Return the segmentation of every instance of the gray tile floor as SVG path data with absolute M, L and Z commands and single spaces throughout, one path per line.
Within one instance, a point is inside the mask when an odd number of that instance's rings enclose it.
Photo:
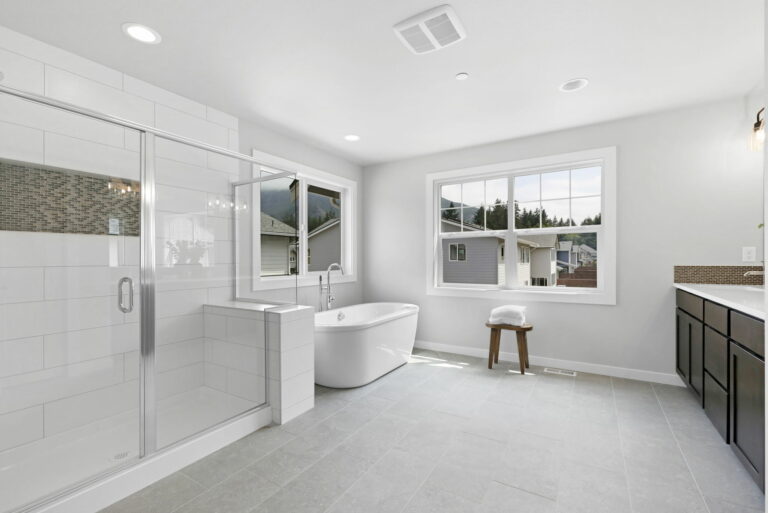
M 586 374 L 574 378 L 545 374 L 535 367 L 523 377 L 515 365 L 498 365 L 491 372 L 481 359 L 417 350 L 412 362 L 366 387 L 349 390 L 317 389 L 316 408 L 283 426 L 262 429 L 104 510 L 109 513 L 275 513 L 472 512 L 707 513 L 763 512 L 764 498 L 686 389 Z

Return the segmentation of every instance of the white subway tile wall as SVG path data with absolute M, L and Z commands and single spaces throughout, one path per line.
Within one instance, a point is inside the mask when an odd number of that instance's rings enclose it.
M 0 452 L 57 435 L 121 414 L 138 415 L 139 340 L 138 293 L 134 313 L 124 314 L 117 309 L 117 279 L 126 275 L 139 284 L 139 242 L 137 237 L 0 231 Z M 218 319 L 207 326 L 202 304 L 231 296 L 231 210 L 223 204 L 229 199 L 230 183 L 238 179 L 239 163 L 233 159 L 163 140 L 157 140 L 157 192 L 157 397 L 163 400 L 208 387 L 246 400 L 249 405 L 265 401 L 265 358 L 264 327 L 241 319 Z M 0 67 L 5 75 L 3 84 L 173 132 L 225 148 L 238 150 L 237 118 L 0 26 Z M 134 131 L 0 94 L 0 157 L 139 180 L 139 134 Z M 138 427 L 127 444 L 132 451 L 138 446 Z M 213 196 L 221 202 L 214 208 L 207 204 Z M 170 421 L 168 412 L 159 422 Z

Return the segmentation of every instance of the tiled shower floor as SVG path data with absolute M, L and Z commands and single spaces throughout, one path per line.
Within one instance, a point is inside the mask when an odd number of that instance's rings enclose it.
M 104 510 L 109 513 L 175 513 L 429 512 L 708 513 L 763 512 L 764 498 L 686 389 L 586 374 L 574 378 L 544 374 L 539 367 L 522 377 L 515 365 L 500 364 L 490 372 L 482 359 L 417 350 L 412 362 L 369 386 L 351 390 L 317 389 L 316 408 L 283 426 L 265 428 L 229 446 Z
M 53 437 L 46 438 L 0 454 L 0 511 L 12 510 L 51 492 L 66 487 L 74 481 L 84 480 L 137 457 L 139 445 L 139 419 L 137 410 L 99 421 Z M 158 446 L 163 447 L 221 422 L 255 406 L 252 402 L 205 387 L 202 387 L 158 401 Z

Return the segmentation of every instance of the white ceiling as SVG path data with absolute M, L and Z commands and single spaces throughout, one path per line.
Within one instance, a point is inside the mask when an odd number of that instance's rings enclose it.
M 467 39 L 442 51 L 415 56 L 400 43 L 390 27 L 400 20 L 439 4 L 441 0 L 143 0 L 117 2 L 99 0 L 0 0 L 0 24 L 233 114 L 298 137 L 364 164 L 398 159 L 592 123 L 747 93 L 761 82 L 763 73 L 763 0 L 451 0 L 467 31 Z M 142 45 L 125 37 L 120 26 L 129 20 L 154 27 L 164 37 L 161 45 Z M 589 88 L 569 95 L 557 91 L 560 83 L 574 77 L 589 77 Z M 461 70 L 471 73 L 470 80 L 459 82 L 452 77 Z M 349 144 L 342 137 L 349 133 L 359 134 L 363 140 Z

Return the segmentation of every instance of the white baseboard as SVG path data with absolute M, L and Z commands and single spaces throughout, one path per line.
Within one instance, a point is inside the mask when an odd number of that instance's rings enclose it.
M 677 374 L 670 374 L 658 372 L 597 364 L 529 355 L 530 363 L 534 365 L 553 367 L 609 376 L 676 386 L 685 386 Z M 422 340 L 416 340 L 415 347 L 423 349 L 483 358 L 488 358 L 488 349 L 439 343 Z M 508 362 L 519 362 L 518 354 L 511 352 L 499 352 L 499 359 Z
M 246 415 L 225 425 L 152 456 L 122 471 L 109 476 L 102 480 L 74 492 L 62 498 L 36 509 L 34 513 L 94 513 L 189 465 L 202 458 L 271 423 L 272 417 L 271 408 L 267 407 Z

